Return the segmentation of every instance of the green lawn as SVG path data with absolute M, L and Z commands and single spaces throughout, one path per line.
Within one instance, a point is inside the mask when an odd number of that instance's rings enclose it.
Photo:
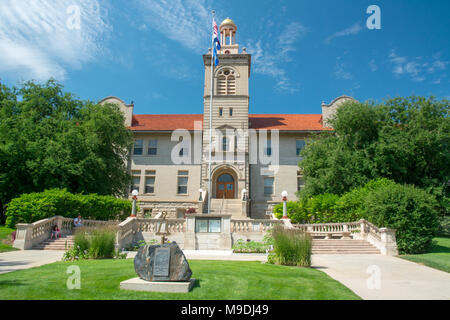
M 93 299 L 199 299 L 223 300 L 232 299 L 266 299 L 270 300 L 281 299 L 292 300 L 313 299 L 330 300 L 361 299 L 349 289 L 320 271 L 315 269 L 280 266 L 263 264 L 259 262 L 223 261 L 215 261 L 193 260 L 189 261 L 196 283 L 191 292 L 185 294 L 153 293 L 126 291 L 119 289 L 119 282 L 136 277 L 132 259 L 125 260 L 89 260 L 74 262 L 59 262 L 31 269 L 18 271 L 0 275 L 0 300 L 9 299 L 51 299 L 55 300 L 72 299 L 88 300 Z M 65 272 L 70 265 L 79 265 L 81 272 L 81 290 L 68 290 L 66 284 L 67 280 L 70 275 Z
M 418 263 L 421 263 L 430 267 L 438 269 L 443 271 L 450 272 L 450 237 L 438 237 L 433 239 L 433 245 L 430 253 L 413 255 L 404 255 L 399 257 Z
M 2 225 L 0 225 L 0 252 L 4 252 L 16 250 L 18 249 L 12 247 L 11 237 L 11 233 L 15 230 L 6 227 Z

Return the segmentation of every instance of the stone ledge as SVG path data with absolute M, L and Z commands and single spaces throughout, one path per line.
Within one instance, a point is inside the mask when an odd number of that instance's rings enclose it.
M 146 281 L 138 277 L 127 280 L 120 282 L 120 289 L 127 290 L 139 291 L 154 292 L 181 293 L 186 293 L 190 291 L 194 285 L 196 280 L 193 278 L 186 282 L 154 282 Z

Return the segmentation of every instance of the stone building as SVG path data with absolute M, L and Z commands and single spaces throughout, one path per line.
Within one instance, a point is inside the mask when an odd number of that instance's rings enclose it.
M 219 55 L 220 64 L 213 69 L 213 75 L 212 142 L 211 183 L 209 183 L 209 170 L 211 75 L 211 49 L 203 56 L 205 77 L 203 114 L 133 114 L 134 104 L 128 104 L 116 97 L 106 97 L 100 103 L 117 103 L 125 115 L 126 124 L 133 133 L 135 140 L 129 168 L 134 180 L 130 190 L 139 190 L 138 199 L 142 214 L 147 217 L 153 216 L 162 211 L 168 211 L 169 217 L 182 218 L 187 210 L 194 207 L 197 213 L 228 214 L 235 218 L 262 219 L 271 213 L 274 205 L 280 202 L 282 191 L 287 191 L 290 199 L 296 199 L 295 194 L 303 185 L 302 173 L 299 169 L 300 152 L 311 133 L 328 130 L 327 121 L 342 103 L 352 98 L 345 96 L 338 97 L 329 104 L 322 103 L 322 114 L 249 114 L 249 81 L 251 73 L 251 55 L 239 47 L 236 41 L 237 26 L 231 19 L 225 19 L 220 26 L 221 48 Z M 207 203 L 210 193 L 212 203 Z

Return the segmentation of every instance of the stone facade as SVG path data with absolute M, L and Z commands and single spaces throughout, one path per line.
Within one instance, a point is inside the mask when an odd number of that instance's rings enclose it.
M 128 167 L 134 179 L 130 189 L 137 189 L 141 216 L 154 217 L 157 212 L 166 211 L 169 218 L 181 218 L 185 209 L 198 208 L 197 213 L 203 213 L 215 207 L 215 213 L 230 214 L 235 218 L 267 219 L 274 206 L 281 201 L 281 192 L 287 190 L 290 199 L 296 199 L 295 193 L 302 187 L 302 175 L 297 163 L 301 160 L 299 151 L 312 132 L 331 130 L 327 125 L 328 121 L 335 113 L 338 107 L 353 98 L 345 96 L 337 98 L 328 105 L 322 103 L 322 114 L 312 115 L 289 115 L 283 114 L 261 115 L 249 114 L 250 105 L 249 82 L 251 71 L 251 56 L 244 47 L 241 51 L 236 41 L 237 28 L 232 20 L 227 19 L 220 25 L 220 38 L 225 41 L 219 54 L 220 63 L 211 73 L 211 49 L 203 57 L 205 77 L 203 101 L 203 115 L 133 115 L 134 104 L 127 104 L 117 97 L 104 98 L 101 103 L 109 102 L 118 104 L 125 116 L 126 124 L 134 134 L 136 145 L 131 151 L 131 159 Z M 211 90 L 211 74 L 213 78 L 213 100 L 210 120 Z M 209 154 L 212 150 L 211 175 L 209 171 Z M 241 199 L 243 204 L 232 204 L 231 199 Z M 235 208 L 235 211 L 222 212 L 224 207 Z M 210 149 L 210 127 L 212 131 Z M 212 198 L 210 207 L 208 200 Z

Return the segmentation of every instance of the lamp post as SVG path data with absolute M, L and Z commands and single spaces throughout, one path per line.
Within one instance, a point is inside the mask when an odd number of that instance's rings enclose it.
M 287 212 L 287 203 L 286 205 L 288 193 L 287 191 L 283 191 L 281 194 L 283 203 L 283 215 L 282 219 L 288 219 Z
M 242 199 L 243 201 L 247 201 L 247 190 L 244 188 L 242 191 Z
M 137 195 L 139 194 L 138 190 L 133 190 L 132 193 L 132 212 L 131 217 L 136 217 L 136 207 Z

